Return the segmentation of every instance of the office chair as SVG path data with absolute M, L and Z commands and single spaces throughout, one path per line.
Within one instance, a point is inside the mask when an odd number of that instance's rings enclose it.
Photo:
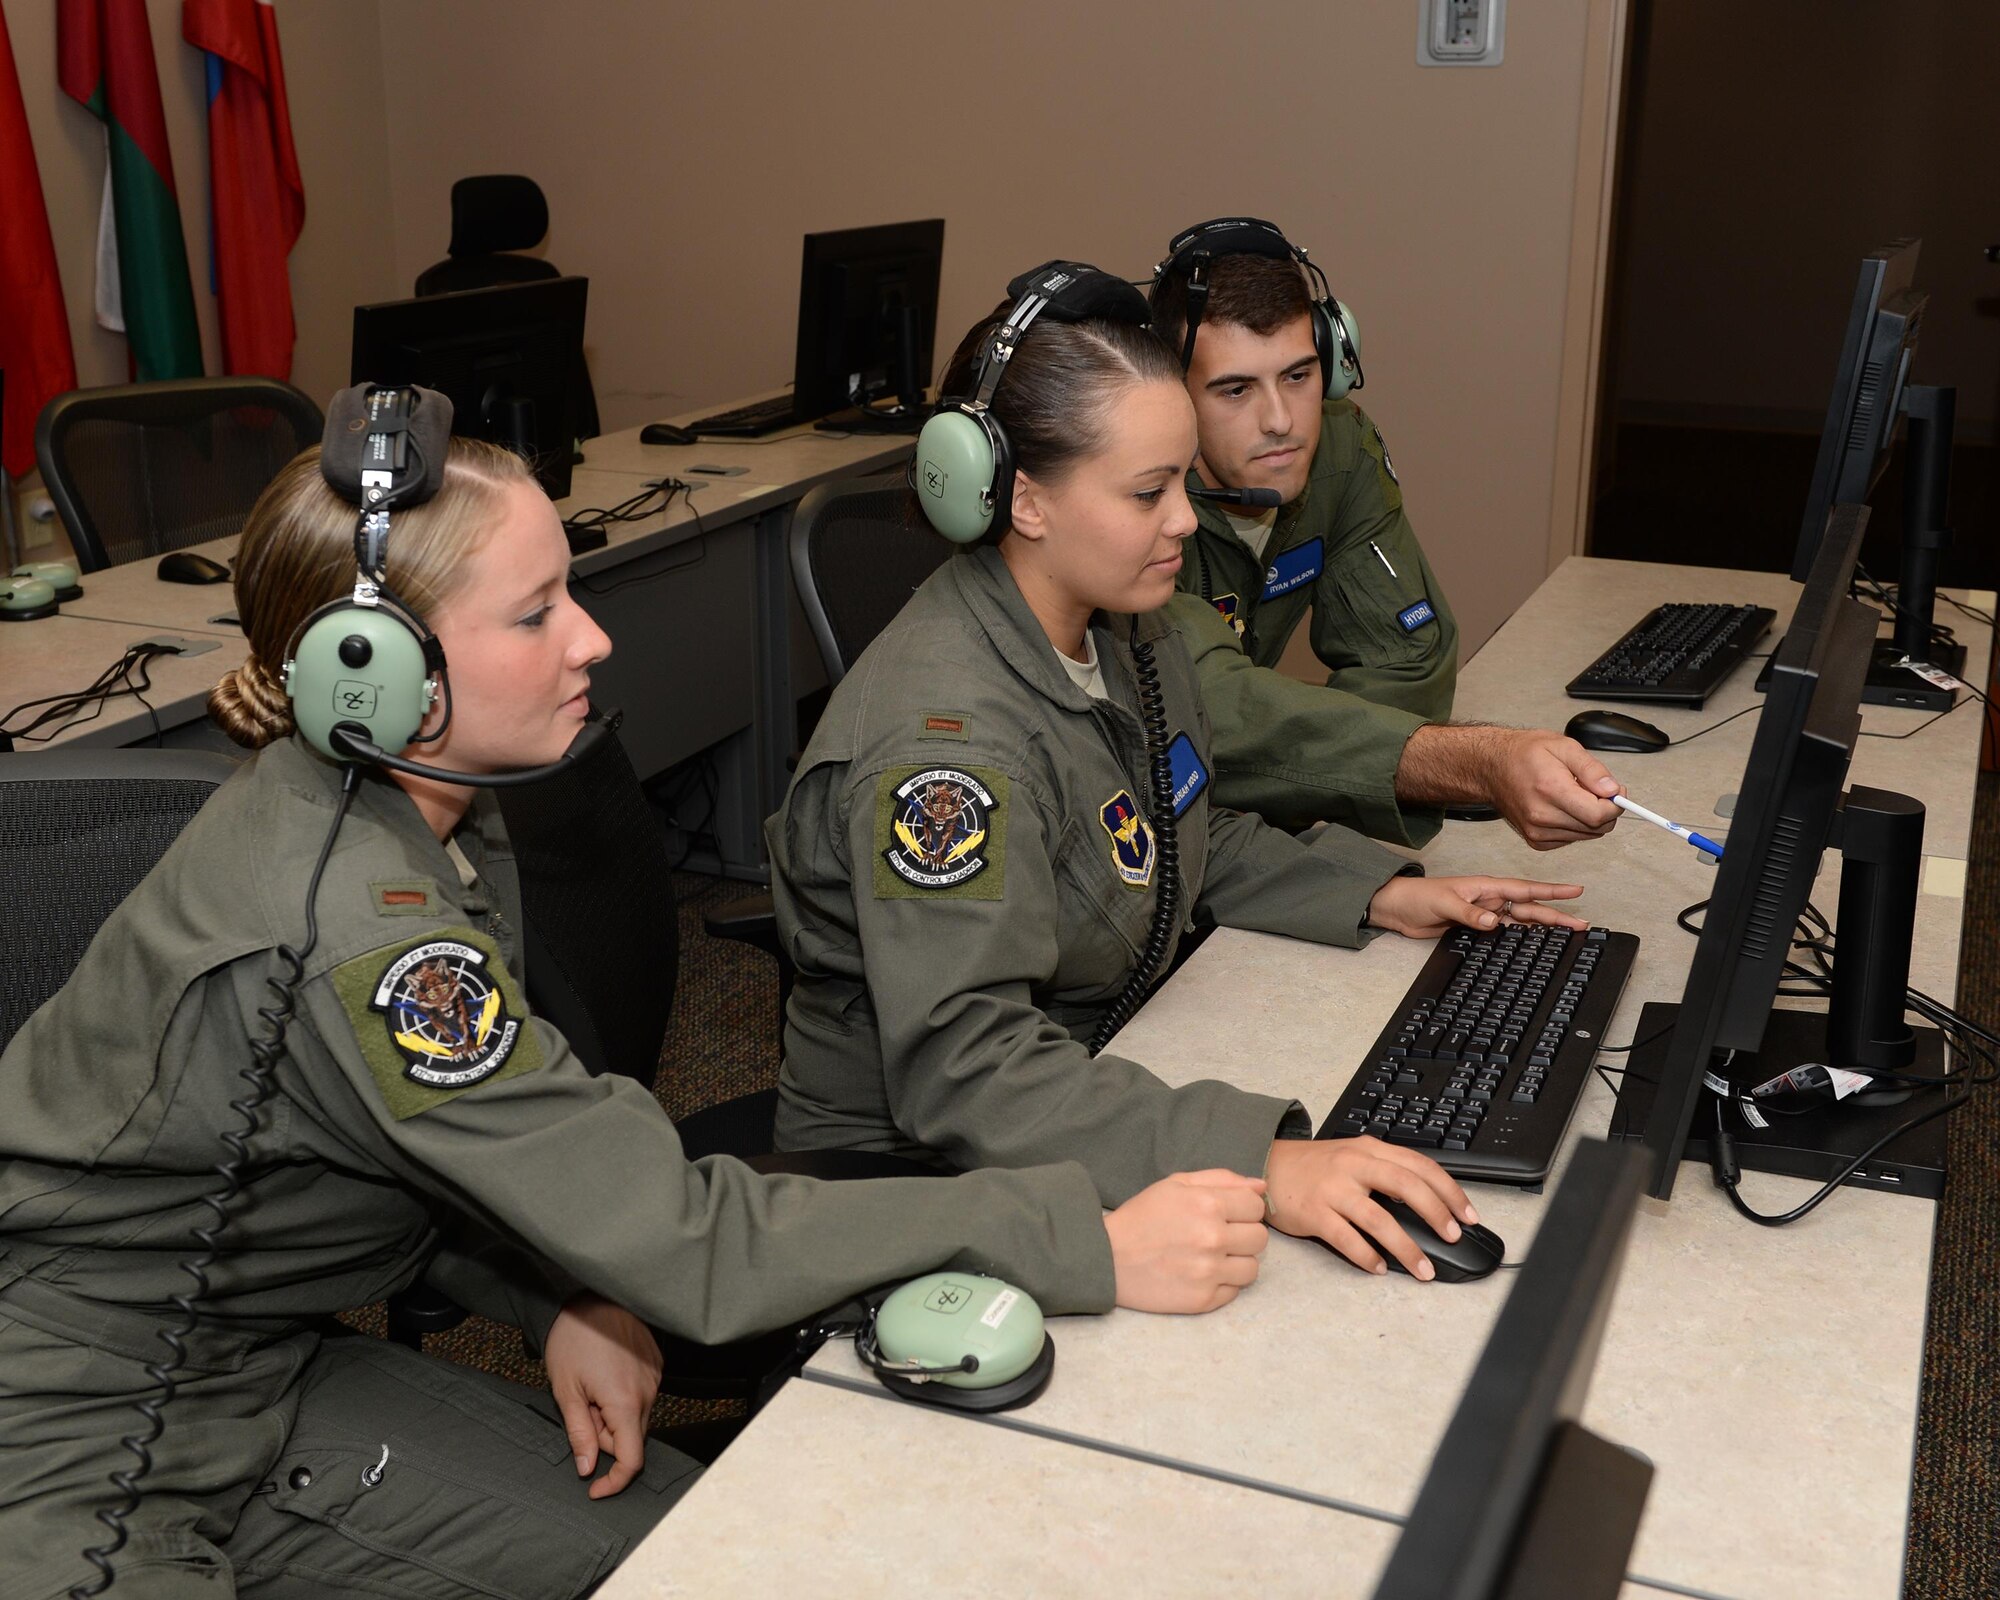
M 231 758 L 214 752 L 71 748 L 0 756 L 0 882 L 35 886 L 37 892 L 0 894 L 0 1047 L 66 982 L 101 925 L 154 866 L 197 810 L 237 765 Z
M 321 438 L 323 415 L 311 398 L 287 384 L 260 376 L 186 379 L 78 390 L 58 396 L 43 409 L 36 427 L 36 455 L 43 480 L 72 539 L 80 571 L 89 572 L 239 532 L 253 503 L 286 463 Z
M 451 192 L 452 227 L 447 259 L 434 264 L 418 275 L 413 288 L 418 297 L 561 277 L 562 273 L 545 259 L 518 253 L 538 246 L 549 231 L 549 211 L 543 191 L 533 179 L 520 175 L 483 175 L 457 179 Z M 595 437 L 599 431 L 598 411 L 587 363 L 579 352 L 572 393 L 574 425 L 579 438 Z
M 820 653 L 830 685 L 838 684 L 868 645 L 895 618 L 916 588 L 951 556 L 951 546 L 925 524 L 901 478 L 876 477 L 832 482 L 811 490 L 796 507 L 787 541 L 794 585 Z M 779 964 L 778 1024 L 781 1036 L 794 971 L 778 940 L 770 895 L 748 896 L 708 913 L 704 923 L 711 936 L 747 942 L 769 953 Z M 727 1148 L 741 1133 L 718 1118 L 695 1131 Z M 769 1097 L 773 1117 L 776 1105 L 774 1090 Z

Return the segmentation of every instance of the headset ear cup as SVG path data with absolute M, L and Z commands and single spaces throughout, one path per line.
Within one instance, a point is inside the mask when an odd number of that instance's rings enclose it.
M 1315 303 L 1313 318 L 1314 337 L 1326 382 L 1325 393 L 1328 399 L 1339 399 L 1362 385 L 1358 325 L 1349 307 L 1337 298 Z
M 927 421 L 919 436 L 912 469 L 912 483 L 925 517 L 932 527 L 952 543 L 971 544 L 984 537 L 994 522 L 1002 498 L 999 474 L 1006 453 L 1004 436 L 985 414 L 968 412 L 950 401 Z M 1010 499 L 1012 471 L 1008 460 L 1005 487 Z
M 342 603 L 323 612 L 305 626 L 283 674 L 296 725 L 308 744 L 325 755 L 344 760 L 331 746 L 330 733 L 336 725 L 351 724 L 365 730 L 369 741 L 392 753 L 403 750 L 417 733 L 432 699 L 431 675 L 420 640 L 409 624 L 389 610 Z

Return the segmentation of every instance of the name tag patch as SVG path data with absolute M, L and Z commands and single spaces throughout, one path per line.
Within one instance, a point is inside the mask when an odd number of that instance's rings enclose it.
M 1100 807 L 1100 821 L 1110 839 L 1112 861 L 1122 881 L 1129 887 L 1142 890 L 1151 883 L 1156 856 L 1155 836 L 1129 791 L 1121 789 Z
M 1208 785 L 1210 774 L 1200 758 L 1190 737 L 1183 730 L 1170 744 L 1168 754 L 1173 780 L 1173 814 L 1178 820 Z
M 1410 606 L 1398 614 L 1398 620 L 1404 632 L 1409 633 L 1424 625 L 1434 621 L 1436 614 L 1431 603 L 1427 598 Z
M 1270 600 L 1311 582 L 1319 576 L 1323 567 L 1323 540 L 1316 538 L 1277 557 L 1265 572 L 1266 582 L 1260 599 Z

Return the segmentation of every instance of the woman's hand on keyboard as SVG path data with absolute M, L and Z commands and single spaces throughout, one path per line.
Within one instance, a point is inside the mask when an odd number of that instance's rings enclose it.
M 1487 930 L 1509 922 L 1544 924 L 1575 929 L 1588 928 L 1588 920 L 1536 902 L 1575 899 L 1583 893 L 1581 885 L 1481 876 L 1441 877 L 1397 876 L 1377 890 L 1369 905 L 1368 925 L 1414 938 L 1434 938 L 1456 926 Z
M 1477 1213 L 1456 1180 L 1423 1153 L 1366 1136 L 1325 1140 L 1275 1140 L 1272 1145 L 1266 1171 L 1272 1226 L 1298 1237 L 1319 1237 L 1356 1265 L 1374 1273 L 1387 1271 L 1375 1244 L 1392 1253 L 1415 1278 L 1429 1280 L 1435 1273 L 1428 1259 L 1377 1200 L 1378 1193 L 1405 1202 L 1445 1240 L 1456 1240 L 1462 1224 L 1476 1223 Z

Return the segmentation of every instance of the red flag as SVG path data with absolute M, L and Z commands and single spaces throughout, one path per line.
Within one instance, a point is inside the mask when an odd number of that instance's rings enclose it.
M 77 387 L 74 360 L 57 261 L 5 19 L 0 14 L 0 215 L 8 220 L 0 235 L 0 370 L 5 377 L 4 419 L 0 419 L 0 465 L 9 475 L 24 476 L 34 465 L 33 431 L 36 419 L 49 398 Z
M 302 228 L 305 210 L 302 180 L 292 140 L 275 14 L 268 0 L 183 0 L 183 37 L 207 54 L 213 257 L 225 372 L 289 378 L 296 337 L 286 259 Z

